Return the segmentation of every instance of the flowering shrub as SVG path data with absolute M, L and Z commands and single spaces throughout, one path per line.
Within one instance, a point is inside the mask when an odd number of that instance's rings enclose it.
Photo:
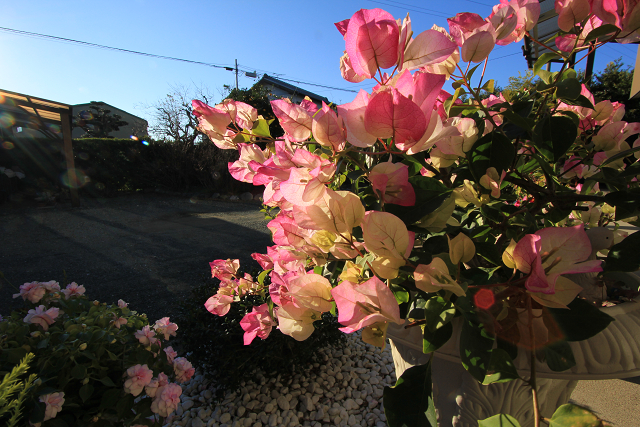
M 295 372 L 302 372 L 315 362 L 315 355 L 328 344 L 339 348 L 346 341 L 335 318 L 328 313 L 314 323 L 315 333 L 308 339 L 302 342 L 278 332 L 269 335 L 269 339 L 262 339 L 261 333 L 256 329 L 256 338 L 252 340 L 250 345 L 243 345 L 253 333 L 245 334 L 245 329 L 250 329 L 248 325 L 262 322 L 265 316 L 270 316 L 269 312 L 259 308 L 264 307 L 266 298 L 259 295 L 246 294 L 233 304 L 223 304 L 225 312 L 224 316 L 213 316 L 203 307 L 211 294 L 217 294 L 219 288 L 217 281 L 210 279 L 193 289 L 192 296 L 182 303 L 178 323 L 190 333 L 181 334 L 178 339 L 181 347 L 190 354 L 189 358 L 195 365 L 203 367 L 203 372 L 216 386 L 216 398 L 222 400 L 227 391 L 234 391 L 241 387 L 242 382 L 253 380 L 259 370 L 266 375 L 288 375 Z M 269 282 L 269 277 L 265 276 L 265 284 Z
M 220 317 L 246 295 L 265 295 L 269 300 L 250 311 L 242 321 L 245 344 L 270 336 L 275 328 L 299 341 L 314 335 L 314 322 L 324 313 L 336 312 L 346 334 L 362 329 L 363 341 L 383 347 L 389 323 L 422 328 L 425 353 L 434 352 L 453 337 L 452 319 L 461 317 L 460 356 L 465 369 L 482 384 L 519 379 L 512 360 L 540 355 L 554 372 L 576 365 L 568 342 L 589 338 L 607 327 L 611 319 L 597 309 L 608 286 L 596 275 L 604 270 L 638 270 L 640 233 L 625 238 L 614 232 L 622 220 L 639 226 L 640 190 L 637 182 L 640 123 L 623 122 L 624 105 L 594 98 L 570 65 L 572 54 L 593 50 L 612 40 L 627 42 L 639 39 L 640 5 L 625 1 L 555 0 L 561 29 L 555 41 L 558 50 L 534 40 L 551 51 L 538 58 L 533 70 L 541 81 L 529 91 L 494 93 L 494 82 L 485 77 L 486 62 L 494 46 L 520 42 L 536 24 L 541 8 L 536 0 L 502 0 L 486 18 L 473 13 L 460 13 L 448 20 L 449 30 L 437 26 L 414 36 L 409 17 L 398 21 L 382 9 L 359 10 L 350 18 L 335 24 L 346 43 L 339 70 L 348 82 L 376 81 L 371 93 L 361 90 L 353 101 L 333 108 L 308 101 L 272 100 L 272 108 L 286 134 L 281 139 L 271 139 L 265 122 L 250 105 L 228 99 L 213 107 L 194 100 L 192 106 L 201 130 L 220 148 L 239 150 L 240 160 L 229 164 L 230 173 L 238 180 L 264 186 L 264 204 L 277 213 L 269 224 L 274 243 L 265 254 L 252 254 L 264 271 L 257 279 L 238 274 L 238 260 L 217 260 L 211 263 L 213 276 L 221 280 L 219 291 L 206 302 L 207 310 Z M 412 409 L 399 388 L 385 391 L 385 409 L 390 425 L 429 425 L 428 410 Z M 554 425 L 575 425 L 574 411 L 597 425 L 596 415 L 562 407 L 552 418 Z M 431 394 L 429 366 L 405 372 L 404 384 L 417 384 Z M 539 309 L 548 328 L 543 340 L 533 334 L 533 319 Z M 559 71 L 553 73 L 542 68 L 552 59 L 564 61 Z M 609 250 L 605 263 L 595 258 L 598 250 Z M 535 363 L 531 363 L 531 386 L 535 397 Z M 518 423 L 511 416 L 486 423 Z M 451 77 L 454 94 L 441 89 Z M 542 419 L 534 403 L 536 427 Z
M 186 359 L 178 356 L 168 342 L 171 336 L 175 336 L 178 326 L 166 317 L 149 326 L 145 315 L 139 315 L 120 300 L 114 305 L 90 301 L 84 296 L 85 287 L 72 282 L 62 289 L 56 281 L 24 283 L 14 297 L 24 299 L 28 307 L 12 314 L 0 322 L 0 372 L 11 372 L 27 354 L 31 354 L 28 373 L 37 378 L 26 390 L 22 412 L 31 424 L 80 426 L 87 425 L 162 425 L 164 419 L 176 410 L 181 392 L 180 383 L 187 381 L 194 375 L 194 369 Z M 0 417 L 0 424 L 9 419 Z

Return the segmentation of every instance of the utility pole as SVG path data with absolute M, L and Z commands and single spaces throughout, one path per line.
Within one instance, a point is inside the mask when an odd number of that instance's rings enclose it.
M 237 58 L 235 61 L 235 66 L 236 82 L 236 90 L 238 90 L 238 67 Z

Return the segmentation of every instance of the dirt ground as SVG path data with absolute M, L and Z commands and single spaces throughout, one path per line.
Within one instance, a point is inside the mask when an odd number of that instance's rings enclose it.
M 239 258 L 242 265 L 251 268 L 258 267 L 249 255 L 254 252 L 266 253 L 266 247 L 271 244 L 270 234 L 257 202 L 199 200 L 148 193 L 139 193 L 106 199 L 84 199 L 79 208 L 73 208 L 68 202 L 45 208 L 11 204 L 0 205 L 0 270 L 9 282 L 16 287 L 26 282 L 56 280 L 62 284 L 65 277 L 86 287 L 89 298 L 109 303 L 122 299 L 129 303 L 131 308 L 147 315 L 152 322 L 161 317 L 175 315 L 177 303 L 195 286 L 211 275 L 209 262 L 215 259 Z M 0 290 L 0 314 L 6 315 L 14 308 L 22 306 L 22 299 L 14 300 L 15 288 L 4 282 Z

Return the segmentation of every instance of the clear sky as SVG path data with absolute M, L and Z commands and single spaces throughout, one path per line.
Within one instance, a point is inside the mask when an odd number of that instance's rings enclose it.
M 294 80 L 353 90 L 371 87 L 368 83 L 354 84 L 342 80 L 339 69 L 339 59 L 344 49 L 344 40 L 333 24 L 349 17 L 360 8 L 383 8 L 399 19 L 410 13 L 414 35 L 436 24 L 448 28 L 445 20 L 459 12 L 474 12 L 487 17 L 494 2 L 487 0 L 374 0 L 273 1 L 161 0 L 94 1 L 88 0 L 0 0 L 0 27 L 38 33 L 131 50 L 233 67 L 236 59 L 242 68 Z M 102 101 L 144 118 L 150 119 L 150 111 L 144 107 L 162 98 L 171 91 L 171 86 L 206 86 L 219 102 L 224 85 L 235 85 L 235 74 L 223 69 L 142 56 L 0 31 L 0 88 L 69 104 Z M 508 85 L 508 77 L 526 71 L 526 62 L 521 53 L 521 43 L 495 48 L 490 57 L 487 74 L 502 86 Z M 602 70 L 609 62 L 621 56 L 626 65 L 635 66 L 636 45 L 615 45 L 598 51 L 595 70 Z M 352 101 L 356 93 L 298 83 L 291 83 L 329 98 L 338 104 Z M 256 80 L 240 75 L 239 87 L 250 87 Z

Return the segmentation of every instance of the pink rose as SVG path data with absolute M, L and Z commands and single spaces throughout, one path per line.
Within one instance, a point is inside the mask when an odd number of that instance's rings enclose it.
M 64 290 L 61 291 L 65 294 L 65 299 L 68 299 L 73 296 L 79 296 L 84 294 L 86 290 L 84 286 L 80 285 L 79 285 L 75 282 L 71 282 L 73 283 L 68 284 Z
M 126 372 L 129 378 L 125 381 L 124 386 L 124 391 L 133 395 L 137 396 L 141 393 L 145 386 L 149 385 L 151 383 L 153 375 L 153 371 L 149 369 L 147 365 L 143 365 L 137 364 L 137 365 L 130 367 Z
M 46 289 L 42 286 L 40 282 L 29 282 L 24 284 L 20 286 L 20 293 L 12 295 L 14 299 L 15 298 L 22 297 L 26 301 L 27 299 L 34 304 L 39 302 L 46 293 Z
M 29 310 L 27 315 L 24 319 L 24 323 L 31 323 L 40 325 L 45 331 L 48 330 L 48 327 L 55 322 L 55 318 L 59 315 L 59 309 L 54 307 L 49 309 L 45 311 L 45 305 L 40 305 L 34 309 Z
M 180 397 L 182 390 L 180 386 L 173 383 L 171 383 L 159 388 L 156 392 L 155 397 L 151 405 L 151 411 L 161 416 L 166 417 L 175 411 L 180 401 Z
M 169 321 L 169 317 L 165 317 L 155 322 L 154 328 L 158 335 L 164 335 L 164 340 L 169 340 L 170 336 L 176 336 L 176 332 L 178 328 L 178 325 Z
M 46 406 L 45 411 L 45 416 L 43 421 L 46 421 L 50 419 L 55 418 L 58 412 L 60 412 L 65 401 L 64 396 L 64 392 L 57 392 L 40 396 L 39 398 L 40 402 L 44 402 Z
M 186 358 L 182 357 L 178 357 L 173 360 L 173 365 L 176 377 L 176 381 L 182 383 L 187 381 L 194 375 L 195 371 L 190 362 Z

